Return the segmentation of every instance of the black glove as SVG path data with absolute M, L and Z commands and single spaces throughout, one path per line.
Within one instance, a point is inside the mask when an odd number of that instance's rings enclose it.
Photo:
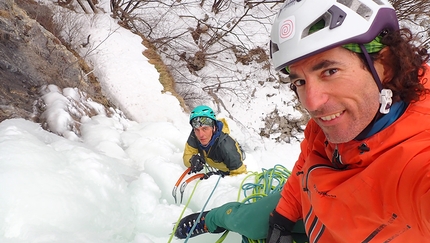
M 189 172 L 193 173 L 196 173 L 200 171 L 204 168 L 204 164 L 205 162 L 204 158 L 197 154 L 195 154 L 190 158 L 190 162 L 191 166 L 190 165 L 191 171 Z
M 288 219 L 283 216 L 274 210 L 273 211 L 270 215 L 269 222 L 269 228 L 266 243 L 293 243 L 293 239 L 291 233 L 295 223 Z

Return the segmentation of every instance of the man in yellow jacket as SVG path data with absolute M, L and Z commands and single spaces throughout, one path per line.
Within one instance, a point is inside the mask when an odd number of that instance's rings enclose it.
M 190 122 L 192 129 L 185 146 L 183 157 L 184 165 L 191 168 L 191 172 L 197 172 L 203 169 L 205 163 L 210 166 L 217 169 L 222 172 L 229 175 L 235 175 L 247 172 L 245 164 L 243 162 L 243 152 L 237 141 L 234 140 L 229 134 L 230 132 L 227 123 L 224 119 L 217 120 L 215 114 L 211 108 L 207 106 L 202 105 L 194 108 L 190 115 Z

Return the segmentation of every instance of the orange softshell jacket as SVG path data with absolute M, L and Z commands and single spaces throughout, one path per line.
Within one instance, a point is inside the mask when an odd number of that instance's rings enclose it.
M 301 153 L 283 190 L 281 199 L 276 209 L 280 214 L 294 222 L 299 219 L 303 219 L 310 242 L 329 243 L 343 242 L 348 243 L 361 242 L 380 243 L 384 242 L 397 243 L 421 243 L 430 242 L 430 94 L 424 100 L 409 104 L 405 112 L 390 126 L 362 141 L 353 141 L 337 145 L 328 143 L 322 131 L 312 119 L 308 124 L 305 131 L 305 138 L 301 144 Z M 428 68 L 424 80 L 429 83 L 430 76 Z

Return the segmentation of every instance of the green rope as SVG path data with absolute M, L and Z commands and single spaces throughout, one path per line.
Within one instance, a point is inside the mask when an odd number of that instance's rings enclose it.
M 190 196 L 181 213 L 173 229 L 173 231 L 167 243 L 170 243 L 174 235 L 174 232 L 176 232 L 176 230 L 181 219 L 186 209 L 187 209 L 193 195 L 197 187 L 197 186 L 201 180 L 198 180 L 195 185 Z
M 238 192 L 238 196 L 237 201 L 240 201 L 240 197 L 242 189 L 245 198 L 240 202 L 245 203 L 252 203 L 272 193 L 281 191 L 285 183 L 291 174 L 291 172 L 282 165 L 277 164 L 273 168 L 269 169 L 262 169 L 262 172 L 258 173 L 257 172 L 253 172 L 248 175 L 243 179 Z M 220 238 L 215 243 L 222 243 L 230 232 L 226 230 Z M 253 240 L 248 238 L 248 243 L 265 243 L 265 239 Z M 245 183 L 250 176 L 254 176 L 254 181 Z
M 289 177 L 291 173 L 288 169 L 281 165 L 276 165 L 270 169 L 265 169 L 263 168 L 261 173 L 256 174 L 254 178 L 254 183 L 245 183 L 241 188 L 243 191 L 245 198 L 241 201 L 244 203 L 252 203 L 263 197 L 275 192 L 280 192 L 282 189 L 286 181 Z M 248 193 L 251 192 L 251 194 Z
M 243 179 L 240 185 L 240 188 L 243 188 L 243 184 L 246 182 L 249 177 L 254 176 L 256 176 L 260 173 L 254 172 L 252 172 Z M 238 194 L 237 201 L 239 201 L 240 200 L 241 190 L 238 190 Z
M 190 196 L 183 209 L 174 227 L 171 235 L 167 243 L 169 243 L 171 242 L 174 235 L 174 232 L 176 232 L 178 225 L 186 209 L 187 209 L 193 195 L 197 187 L 197 186 L 202 179 L 199 179 L 195 185 Z M 205 163 L 204 169 L 204 173 L 206 174 L 209 172 L 214 172 L 216 169 L 206 164 Z M 208 199 L 209 200 L 213 193 L 213 192 L 218 184 L 221 177 L 223 176 L 220 176 L 211 194 Z M 187 242 L 189 237 L 186 237 L 188 238 L 184 241 Z M 206 202 L 205 207 L 207 203 L 208 202 Z
M 215 243 L 222 243 L 225 239 L 227 236 L 229 232 L 227 229 L 222 235 Z
M 244 181 L 245 183 L 249 177 L 253 176 L 257 176 L 259 174 L 256 172 L 251 172 L 253 173 L 248 172 L 248 174 L 242 181 L 240 185 L 240 188 L 243 188 Z M 227 229 L 223 234 L 215 243 L 222 243 L 225 239 L 227 236 L 229 232 Z M 238 190 L 237 202 L 238 201 L 240 200 L 241 190 Z
M 248 183 L 244 184 L 242 188 L 244 193 L 245 199 L 242 200 L 243 203 L 252 203 L 272 193 L 281 191 L 285 183 L 291 174 L 291 172 L 282 165 L 276 165 L 272 168 L 267 170 L 263 168 L 261 173 L 257 174 L 255 177 L 255 183 Z M 247 237 L 248 243 L 266 243 L 265 239 L 254 240 Z M 252 195 L 247 195 L 248 190 L 252 192 Z
M 220 175 L 219 175 L 218 179 L 211 193 L 208 198 L 203 207 L 200 211 L 201 211 L 198 217 L 198 218 L 192 227 L 190 231 L 191 232 L 193 232 L 195 229 L 197 225 L 201 218 L 205 208 L 206 207 L 214 192 L 216 188 L 219 183 L 220 179 L 224 176 Z M 190 233 L 189 233 L 186 238 L 184 242 L 185 243 L 187 243 L 191 235 Z

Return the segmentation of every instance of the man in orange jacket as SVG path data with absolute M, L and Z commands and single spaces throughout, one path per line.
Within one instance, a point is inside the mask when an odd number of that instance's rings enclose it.
M 309 242 L 335 243 L 340 242 L 388 242 L 392 243 L 417 242 L 430 242 L 430 101 L 428 53 L 414 45 L 411 30 L 399 28 L 395 10 L 386 0 L 354 0 L 348 1 L 326 0 L 287 0 L 274 21 L 271 37 L 271 56 L 276 70 L 289 74 L 291 87 L 312 118 L 307 125 L 300 155 L 283 189 L 279 202 L 268 218 L 269 223 L 265 222 L 239 222 L 239 224 L 260 223 L 261 228 L 268 228 L 267 243 L 292 243 L 291 231 L 296 221 L 303 220 Z M 213 222 L 214 214 L 224 213 L 214 209 L 205 215 L 206 222 Z M 225 222 L 216 222 L 217 226 L 224 228 Z M 253 205 L 253 213 L 257 206 Z

